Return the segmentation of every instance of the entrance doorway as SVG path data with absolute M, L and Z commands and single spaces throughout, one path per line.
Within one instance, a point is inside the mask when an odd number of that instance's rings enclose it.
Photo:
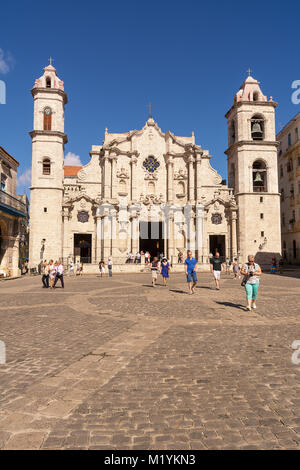
M 210 235 L 209 238 L 209 251 L 214 255 L 218 252 L 219 252 L 221 257 L 225 260 L 226 255 L 225 244 L 225 235 Z
M 151 261 L 155 256 L 159 257 L 162 252 L 165 256 L 164 249 L 164 243 L 163 222 L 140 222 L 139 227 L 139 235 L 140 233 L 139 242 L 139 250 L 144 252 L 148 251 L 151 256 Z
M 74 234 L 74 256 L 80 256 L 80 261 L 84 263 L 91 263 L 92 243 L 92 235 L 90 234 Z

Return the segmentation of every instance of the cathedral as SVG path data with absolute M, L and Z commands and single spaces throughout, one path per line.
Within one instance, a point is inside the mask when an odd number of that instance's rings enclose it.
M 275 134 L 275 101 L 263 95 L 258 82 L 249 75 L 235 95 L 232 105 L 226 115 L 228 126 L 228 185 L 211 165 L 211 154 L 195 143 L 194 132 L 189 136 L 177 136 L 170 131 L 163 132 L 151 114 L 142 128 L 120 133 L 105 131 L 102 145 L 91 145 L 90 162 L 83 166 L 64 166 L 64 147 L 67 142 L 67 136 L 64 131 L 64 109 L 68 101 L 63 82 L 52 65 L 48 65 L 31 90 L 34 102 L 34 128 L 30 133 L 32 140 L 32 168 L 29 263 L 34 267 L 44 259 L 62 260 L 66 265 L 70 259 L 83 261 L 86 272 L 96 272 L 99 261 L 111 257 L 116 270 L 137 269 L 141 267 L 124 264 L 129 253 L 150 252 L 152 257 L 164 253 L 176 268 L 179 254 L 191 249 L 203 270 L 207 269 L 211 255 L 218 251 L 223 258 L 246 260 L 248 254 L 254 254 L 258 262 L 266 266 L 273 256 L 279 256 L 281 250 L 280 227 L 280 196 L 278 190 L 277 161 L 277 145 Z

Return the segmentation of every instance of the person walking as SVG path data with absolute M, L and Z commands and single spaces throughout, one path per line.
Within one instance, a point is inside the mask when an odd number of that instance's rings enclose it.
M 102 278 L 104 276 L 105 272 L 105 265 L 104 261 L 100 261 L 99 263 L 100 277 Z
M 158 259 L 159 258 L 155 257 L 150 265 L 149 265 L 151 270 L 152 276 L 152 286 L 156 288 L 157 274 L 159 270 L 159 264 Z
M 46 260 L 45 260 L 42 267 L 42 278 L 43 288 L 49 288 L 49 263 L 48 265 Z
M 69 269 L 68 276 L 75 275 L 75 268 L 73 259 L 72 258 L 69 262 Z
M 222 267 L 222 260 L 221 260 L 219 252 L 216 252 L 216 255 L 212 257 L 210 262 L 211 264 L 211 272 L 213 275 L 215 282 L 216 286 L 216 290 L 220 290 L 220 282 Z
M 240 267 L 238 261 L 238 260 L 236 257 L 233 262 L 233 267 L 234 279 L 240 279 Z
M 53 289 L 53 285 L 55 280 L 56 274 L 56 262 L 54 265 L 53 260 L 50 260 L 49 263 L 49 275 L 50 289 Z
M 108 258 L 108 264 L 107 262 L 108 269 L 109 277 L 112 277 L 112 267 L 113 265 L 111 257 Z
M 189 293 L 190 295 L 195 293 L 195 287 L 198 281 L 196 271 L 197 261 L 192 255 L 192 251 L 188 249 L 187 256 L 187 257 L 184 263 L 185 269 L 185 273 L 187 278 L 187 282 L 189 286 Z
M 165 287 L 167 286 L 167 280 L 169 277 L 170 265 L 167 259 L 168 258 L 163 257 L 162 261 L 161 262 L 160 269 L 161 267 L 161 274 L 163 278 L 163 282 Z
M 55 288 L 57 281 L 60 280 L 61 284 L 61 288 L 65 289 L 64 288 L 64 284 L 63 273 L 64 269 L 62 264 L 60 260 L 57 264 L 56 269 L 56 275 L 54 283 L 53 288 Z
M 251 311 L 251 308 L 255 309 L 257 308 L 256 303 L 258 293 L 258 289 L 260 284 L 260 279 L 262 272 L 260 266 L 254 262 L 254 256 L 249 254 L 248 258 L 248 262 L 242 266 L 241 273 L 244 277 L 242 284 L 245 288 L 247 301 L 247 310 Z

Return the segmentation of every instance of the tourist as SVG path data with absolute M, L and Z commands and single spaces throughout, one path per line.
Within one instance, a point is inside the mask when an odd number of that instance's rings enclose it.
M 124 263 L 130 263 L 131 261 L 131 257 L 132 255 L 130 251 L 127 255 L 126 262 Z
M 112 277 L 112 267 L 113 265 L 111 257 L 108 258 L 108 264 L 107 262 L 108 269 L 109 277 Z
M 235 258 L 233 262 L 233 267 L 234 279 L 240 279 L 241 275 L 240 277 L 240 268 L 237 258 Z
M 150 254 L 147 250 L 145 253 L 145 262 L 146 264 L 150 263 Z
M 57 281 L 60 280 L 61 284 L 61 288 L 64 288 L 64 284 L 63 273 L 64 269 L 62 264 L 60 260 L 57 264 L 56 269 L 56 275 L 54 283 L 53 288 L 55 288 Z
M 80 262 L 78 259 L 76 262 L 76 276 L 79 276 L 80 274 Z
M 105 272 L 105 265 L 104 261 L 100 261 L 99 263 L 100 277 L 102 278 L 104 276 Z
M 270 273 L 272 274 L 276 274 L 277 268 L 277 262 L 276 258 L 272 258 L 271 266 L 270 269 Z
M 251 308 L 256 309 L 256 303 L 259 285 L 260 283 L 261 269 L 259 265 L 254 262 L 254 256 L 249 254 L 248 259 L 248 263 L 246 263 L 242 266 L 241 273 L 244 277 L 242 284 L 245 288 L 247 301 L 247 310 L 251 311 Z
M 212 257 L 210 261 L 211 265 L 211 272 L 213 275 L 215 282 L 217 291 L 218 290 L 220 290 L 220 280 L 222 268 L 222 260 L 221 260 L 219 252 L 216 252 L 216 255 Z
M 178 263 L 182 264 L 183 262 L 183 253 L 180 251 L 179 250 L 178 257 Z
M 81 277 L 83 274 L 83 262 L 80 262 L 79 269 L 79 273 Z
M 163 282 L 165 287 L 167 286 L 167 280 L 169 277 L 170 265 L 167 259 L 168 258 L 163 257 L 162 261 L 161 262 L 160 269 L 161 267 L 161 274 L 163 278 Z
M 57 261 L 54 265 L 53 260 L 50 260 L 49 263 L 49 274 L 50 288 L 52 290 L 56 275 L 56 265 Z
M 197 260 L 196 259 L 192 257 L 192 252 L 188 249 L 187 256 L 187 257 L 184 263 L 185 267 L 185 273 L 187 278 L 187 282 L 189 286 L 189 293 L 190 295 L 195 293 L 195 287 L 198 281 L 196 271 Z
M 153 287 L 156 287 L 157 276 L 158 270 L 159 272 L 159 267 L 158 258 L 156 257 L 155 256 L 151 264 L 150 262 L 150 266 L 152 277 L 152 283 Z
M 73 259 L 72 258 L 69 262 L 69 270 L 68 274 L 69 276 L 71 275 L 75 275 L 75 268 Z
M 225 267 L 226 271 L 226 275 L 227 274 L 231 275 L 230 274 L 231 260 L 228 258 L 226 258 Z
M 42 278 L 43 288 L 49 288 L 49 265 L 48 265 L 46 260 L 45 259 L 42 268 Z
M 141 262 L 141 255 L 138 251 L 136 254 L 135 261 L 135 263 L 140 264 Z

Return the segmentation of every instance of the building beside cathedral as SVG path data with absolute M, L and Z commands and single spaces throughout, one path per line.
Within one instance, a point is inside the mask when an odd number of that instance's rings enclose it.
M 280 143 L 278 155 L 279 177 L 279 188 L 281 195 L 281 219 L 282 249 L 283 259 L 290 264 L 300 264 L 300 140 L 299 136 L 300 128 L 300 113 L 297 113 L 284 127 L 278 134 L 277 138 Z
M 106 129 L 102 145 L 92 145 L 89 163 L 82 167 L 64 166 L 64 149 L 67 139 L 64 129 L 64 108 L 67 103 L 67 95 L 54 67 L 49 64 L 31 90 L 34 101 L 34 130 L 30 133 L 32 140 L 32 170 L 30 248 L 30 265 L 36 265 L 43 259 L 63 259 L 66 264 L 69 258 L 80 258 L 91 272 L 96 269 L 100 260 L 106 261 L 111 255 L 115 267 L 124 265 L 128 253 L 149 250 L 152 256 L 163 253 L 176 265 L 179 253 L 191 248 L 201 265 L 208 266 L 210 254 L 218 250 L 223 257 L 245 259 L 249 253 L 255 254 L 260 262 L 268 263 L 271 257 L 280 253 L 280 214 L 277 175 L 277 143 L 275 137 L 275 103 L 263 95 L 257 81 L 249 76 L 235 97 L 233 105 L 227 113 L 229 146 L 226 152 L 228 156 L 229 186 L 224 183 L 220 175 L 211 167 L 209 151 L 196 144 L 194 136 L 177 136 L 169 131 L 164 133 L 151 115 L 142 129 L 114 134 Z

